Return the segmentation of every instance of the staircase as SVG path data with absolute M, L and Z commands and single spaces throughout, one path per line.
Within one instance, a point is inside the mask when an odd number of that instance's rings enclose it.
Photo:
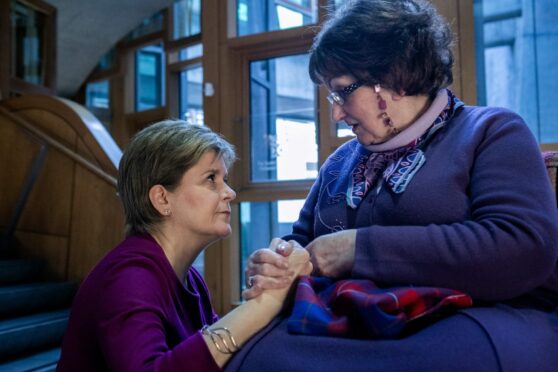
M 40 260 L 1 259 L 0 264 L 0 372 L 35 371 L 54 371 L 59 358 L 61 341 L 67 324 L 71 302 L 77 288 L 76 283 L 66 282 L 47 282 L 38 280 L 45 264 Z
M 53 371 L 59 359 L 61 341 L 68 321 L 69 309 L 78 285 L 67 281 L 80 282 L 110 247 L 121 241 L 124 228 L 124 215 L 116 193 L 116 174 L 122 152 L 104 126 L 86 109 L 74 102 L 48 95 L 23 95 L 0 101 L 0 371 Z

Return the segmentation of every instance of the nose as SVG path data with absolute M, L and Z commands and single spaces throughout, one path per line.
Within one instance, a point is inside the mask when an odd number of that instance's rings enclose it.
M 331 107 L 331 116 L 334 121 L 337 122 L 341 121 L 347 116 L 342 106 L 336 103 L 334 103 Z
M 225 187 L 223 191 L 224 199 L 228 201 L 231 201 L 235 199 L 236 197 L 236 192 L 227 184 L 225 184 Z

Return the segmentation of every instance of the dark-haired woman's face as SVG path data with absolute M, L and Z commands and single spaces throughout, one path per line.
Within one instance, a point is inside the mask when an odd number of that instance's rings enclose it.
M 362 85 L 347 96 L 343 105 L 333 104 L 331 110 L 332 119 L 337 122 L 344 121 L 351 127 L 359 142 L 363 145 L 378 144 L 384 142 L 393 137 L 393 133 L 391 129 L 384 124 L 381 116 L 381 112 L 379 108 L 377 95 L 374 91 L 373 87 L 368 85 Z M 344 88 L 355 82 L 355 78 L 349 75 L 344 75 L 330 80 L 328 87 L 330 91 L 340 91 Z M 391 94 L 387 91 L 383 91 L 382 97 L 386 100 L 389 108 Z

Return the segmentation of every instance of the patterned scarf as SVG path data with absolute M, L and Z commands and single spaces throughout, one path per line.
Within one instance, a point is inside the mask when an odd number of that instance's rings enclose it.
M 452 118 L 459 107 L 464 105 L 448 88 L 447 93 L 447 103 L 445 107 L 424 133 L 404 146 L 391 150 L 376 152 L 371 152 L 368 158 L 364 157 L 353 169 L 346 195 L 347 204 L 355 210 L 371 188 L 375 186 L 379 179 L 383 178 L 392 191 L 397 194 L 403 193 L 413 177 L 426 161 L 424 153 L 422 149 L 438 130 L 445 126 Z M 397 136 L 402 136 L 403 132 Z

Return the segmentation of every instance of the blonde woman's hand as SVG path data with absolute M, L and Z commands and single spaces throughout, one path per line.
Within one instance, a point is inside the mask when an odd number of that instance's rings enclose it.
M 294 266 L 291 268 L 291 254 L 296 250 L 303 249 L 296 241 L 292 240 L 288 242 L 278 238 L 274 238 L 271 242 L 268 248 L 262 248 L 252 253 L 249 258 L 245 271 L 246 288 L 243 292 L 243 299 L 249 300 L 258 296 L 265 290 L 270 289 L 284 289 L 290 286 L 298 269 L 298 261 L 303 260 L 300 251 L 292 261 Z

